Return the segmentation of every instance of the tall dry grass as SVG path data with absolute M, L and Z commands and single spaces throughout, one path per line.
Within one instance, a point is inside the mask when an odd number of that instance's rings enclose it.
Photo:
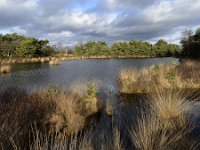
M 199 62 L 189 60 L 185 61 L 184 61 L 179 65 L 173 63 L 164 65 L 156 65 L 149 68 L 143 68 L 139 70 L 133 69 L 122 69 L 119 75 L 120 91 L 124 93 L 143 93 L 150 92 L 154 91 L 154 87 L 156 86 L 163 89 L 175 88 L 182 89 L 199 89 L 200 87 L 200 80 L 198 76 L 200 75 L 200 71 Z
M 83 129 L 87 124 L 87 118 L 95 113 L 99 111 L 99 100 L 97 99 L 96 90 L 93 90 L 94 86 L 89 86 L 84 95 L 80 95 L 74 91 L 69 91 L 65 92 L 54 87 L 45 92 L 37 93 L 28 93 L 24 90 L 16 88 L 9 89 L 4 92 L 0 94 L 0 146 L 3 149 L 21 149 L 31 147 L 29 146 L 33 144 L 34 140 L 35 129 L 37 129 L 40 134 L 43 138 L 48 137 L 56 137 L 60 139 L 60 140 L 66 137 L 77 133 Z
M 78 134 L 77 133 L 69 136 L 65 135 L 64 135 L 63 139 L 61 139 L 57 136 L 56 135 L 53 137 L 49 137 L 43 138 L 43 137 L 40 132 L 35 132 L 35 137 L 33 141 L 34 141 L 32 145 L 31 144 L 29 150 L 49 150 L 47 149 L 60 150 L 94 150 L 92 143 L 92 137 L 93 137 L 90 132 L 89 132 Z
M 195 97 L 196 96 L 192 96 L 193 92 L 186 91 L 184 90 L 182 91 L 178 90 L 170 89 L 163 91 L 160 89 L 156 89 L 156 92 L 154 93 L 149 94 L 148 101 L 153 111 L 156 115 L 157 117 L 165 119 L 166 118 L 174 118 L 179 117 L 183 115 L 185 115 L 185 113 L 189 112 L 189 111 L 195 103 L 196 102 Z
M 123 150 L 122 142 L 120 133 L 118 129 L 119 128 L 113 128 L 113 133 L 112 135 L 108 135 L 104 130 L 102 134 L 105 134 L 106 138 L 104 142 L 103 141 L 95 142 L 98 143 L 98 146 L 94 144 L 94 140 L 96 140 L 97 140 L 95 136 L 93 134 L 92 130 L 91 130 L 84 132 L 74 134 L 69 136 L 65 135 L 64 135 L 63 139 L 61 139 L 57 136 L 51 137 L 45 137 L 44 139 L 40 132 L 36 131 L 35 134 L 33 142 L 34 141 L 32 145 L 30 145 L 30 150 L 45 150 L 49 149 L 58 150 L 93 150 L 97 149 L 102 150 Z
M 137 149 L 148 150 L 163 150 L 174 149 L 178 150 L 187 149 L 194 149 L 199 144 L 195 140 L 188 136 L 194 127 L 194 125 L 191 121 L 190 117 L 190 113 L 192 108 L 195 103 L 195 99 L 191 99 L 193 98 L 188 91 L 180 91 L 172 89 L 165 91 L 161 89 L 156 89 L 156 92 L 150 94 L 146 97 L 147 105 L 148 103 L 146 110 L 138 118 L 136 122 L 136 128 L 131 128 L 130 133 L 131 137 L 134 144 Z
M 86 105 L 96 97 L 94 85 L 90 84 L 84 92 L 77 93 L 72 90 L 65 92 L 56 87 L 51 87 L 48 91 L 37 94 L 32 93 L 32 94 L 20 89 L 11 89 L 1 94 L 0 125 L 0 145 L 1 149 L 21 149 L 42 150 L 49 149 L 62 150 L 66 149 L 73 150 L 93 150 L 97 148 L 103 150 L 124 150 L 123 139 L 120 132 L 123 132 L 126 128 L 120 130 L 117 128 L 112 128 L 113 132 L 103 132 L 105 140 L 99 139 L 93 134 L 93 130 L 89 131 L 82 130 L 87 122 L 86 121 L 87 117 L 94 113 L 94 109 L 88 112 Z M 137 149 L 146 150 L 163 150 L 174 149 L 178 150 L 187 149 L 195 149 L 196 144 L 195 140 L 189 138 L 189 135 L 193 127 L 193 124 L 189 122 L 188 115 L 193 105 L 193 97 L 184 92 L 171 90 L 165 91 L 158 89 L 156 93 L 152 93 L 146 97 L 147 105 L 141 116 L 138 116 L 135 126 L 130 130 L 130 134 L 133 144 Z M 92 101 L 91 106 L 95 106 Z M 94 145 L 98 142 L 98 146 Z
M 23 145 L 28 145 L 29 141 L 29 136 L 31 128 L 31 123 L 32 125 L 35 121 L 39 126 L 40 121 L 46 114 L 49 106 L 47 105 L 46 101 L 42 101 L 40 97 L 36 94 L 30 95 L 24 90 L 16 88 L 10 88 L 12 89 L 8 89 L 3 93 L 1 94 L 0 99 L 0 140 L 1 144 L 0 145 L 6 149 L 13 149 L 13 145 L 16 145 L 19 149 Z
M 191 131 L 191 129 L 186 126 L 181 128 L 177 127 L 177 124 L 172 121 L 168 120 L 163 121 L 158 118 L 156 118 L 151 114 L 143 114 L 137 121 L 137 127 L 130 130 L 130 134 L 132 138 L 132 141 L 137 149 L 146 150 L 165 150 L 174 149 L 178 150 L 187 149 L 192 149 L 195 144 L 194 143 L 194 142 L 187 138 L 188 135 Z
M 0 65 L 0 73 L 10 73 L 11 71 L 11 65 Z

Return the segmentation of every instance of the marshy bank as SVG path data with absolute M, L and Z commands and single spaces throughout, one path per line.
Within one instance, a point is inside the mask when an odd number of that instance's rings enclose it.
M 123 56 L 117 55 L 109 55 L 91 56 L 80 56 L 69 54 L 61 54 L 63 55 L 58 54 L 54 56 L 44 57 L 38 57 L 28 58 L 30 57 L 24 58 L 5 58 L 1 59 L 0 57 L 0 65 L 3 66 L 7 66 L 5 67 L 7 68 L 3 67 L 2 68 L 0 71 L 0 73 L 9 73 L 12 71 L 11 66 L 17 64 L 28 64 L 43 63 L 47 63 L 50 65 L 60 65 L 62 61 L 80 60 L 85 59 L 122 59 L 139 58 L 155 58 L 154 56 L 140 55 L 127 55 Z M 9 66 L 9 69 L 6 69 L 8 68 Z
M 119 75 L 120 92 L 125 93 L 145 93 L 154 91 L 154 87 L 158 86 L 159 88 L 166 89 L 171 88 L 183 90 L 189 89 L 190 90 L 200 90 L 200 82 L 199 78 L 200 74 L 200 63 L 199 61 L 189 60 L 181 60 L 180 64 L 175 63 L 154 65 L 150 67 L 144 67 L 138 70 L 133 68 L 129 69 L 122 69 Z
M 155 58 L 155 56 L 141 55 L 121 55 L 123 56 L 117 55 L 108 55 L 86 56 L 82 55 L 84 56 L 73 55 L 71 54 L 67 54 L 65 55 L 58 55 L 46 57 L 42 57 L 24 58 L 6 58 L 0 59 L 0 64 L 16 64 L 33 63 L 41 63 L 53 61 L 55 60 L 60 61 L 72 60 L 89 59 L 101 59 L 116 58 L 114 59 L 121 58 L 151 58 Z
M 29 149 L 35 141 L 36 132 L 42 134 L 40 140 L 50 137 L 56 137 L 60 139 L 64 136 L 68 137 L 69 136 L 79 132 L 86 126 L 88 126 L 89 118 L 93 115 L 97 113 L 101 108 L 101 104 L 97 97 L 96 92 L 96 87 L 92 82 L 85 87 L 78 87 L 83 89 L 80 91 L 76 91 L 72 88 L 71 90 L 65 92 L 56 87 L 51 87 L 46 91 L 41 92 L 37 93 L 29 93 L 25 90 L 17 88 L 11 88 L 6 90 L 0 94 L 0 147 L 3 149 Z
M 194 149 L 198 149 L 198 137 L 192 136 L 192 132 L 196 124 L 191 120 L 193 114 L 192 109 L 196 101 L 190 94 L 183 91 L 177 91 L 173 89 L 163 92 L 158 88 L 156 93 L 152 93 L 125 103 L 123 97 L 118 105 L 113 105 L 112 110 L 112 114 L 108 114 L 106 110 L 106 105 L 103 101 L 98 99 L 97 90 L 95 84 L 88 84 L 85 88 L 81 87 L 75 86 L 69 91 L 64 92 L 57 87 L 52 87 L 47 91 L 42 91 L 38 93 L 30 93 L 20 88 L 9 89 L 0 94 L 0 145 L 2 149 L 28 149 L 32 150 L 45 149 L 55 149 L 62 150 L 66 149 L 73 150 L 109 150 L 141 149 L 144 150 L 162 150 L 175 149 L 179 150 Z M 84 89 L 81 93 L 79 89 Z
M 85 62 L 81 61 L 77 66 L 70 62 L 71 69 L 78 68 L 73 75 L 73 70 L 65 69 L 62 73 L 71 72 L 67 74 L 73 76 L 80 74 L 86 82 L 86 77 L 92 80 L 91 73 L 97 78 L 101 75 L 104 77 L 110 77 L 106 80 L 102 80 L 104 85 L 108 85 L 103 91 L 108 95 L 102 96 L 102 87 L 98 89 L 94 84 L 89 84 L 85 86 L 77 84 L 66 90 L 55 87 L 55 86 L 43 91 L 38 90 L 36 91 L 32 90 L 28 91 L 19 89 L 8 89 L 0 94 L 1 106 L 0 113 L 1 128 L 0 137 L 2 142 L 0 146 L 5 149 L 24 149 L 24 145 L 28 149 L 65 149 L 74 150 L 81 149 L 114 150 L 131 149 L 154 150 L 176 149 L 180 150 L 189 149 L 198 149 L 199 134 L 193 135 L 195 130 L 199 130 L 199 113 L 193 111 L 194 107 L 200 107 L 197 105 L 199 99 L 198 88 L 192 89 L 191 84 L 190 86 L 185 83 L 181 86 L 174 81 L 174 71 L 170 77 L 170 83 L 169 80 L 168 69 L 162 69 L 164 79 L 160 80 L 154 80 L 158 75 L 149 79 L 144 89 L 148 91 L 137 92 L 136 87 L 141 88 L 143 83 L 131 85 L 130 89 L 132 88 L 134 92 L 118 92 L 117 80 L 119 71 L 127 66 L 131 69 L 135 61 L 141 66 L 137 66 L 138 70 L 144 66 L 139 60 L 125 60 L 130 62 L 122 65 L 123 60 L 116 60 L 120 63 L 116 65 L 116 61 L 110 60 L 104 60 L 101 70 L 100 60 L 91 60 L 92 64 L 85 60 L 89 71 L 81 65 Z M 177 70 L 186 71 L 190 68 L 190 72 L 194 71 L 198 68 L 196 63 L 182 62 L 178 65 L 174 63 L 168 66 L 175 66 L 175 74 Z M 191 83 L 198 75 L 197 73 L 187 74 L 180 81 L 192 78 Z M 147 63 L 149 67 L 156 64 L 159 69 L 160 62 L 156 63 L 149 59 L 145 59 L 141 61 Z M 59 67 L 63 68 L 62 63 L 60 66 L 50 67 L 50 74 L 52 69 L 56 72 Z M 149 72 L 147 72 L 143 78 L 145 82 Z M 165 84 L 161 84 L 157 81 L 165 81 Z M 3 75 L 5 80 L 7 76 L 13 77 L 9 75 Z M 198 87 L 195 82 L 192 87 Z M 49 77 L 44 74 L 45 79 Z M 111 70 L 116 67 L 118 70 Z M 72 77 L 67 79 L 72 81 Z M 132 84 L 133 79 L 129 79 Z M 186 86 L 188 89 L 181 88 Z M 169 64 L 170 60 L 165 64 Z M 39 73 L 40 76 L 44 73 Z M 186 65 L 181 66 L 182 63 Z M 15 73 L 14 77 L 17 77 Z

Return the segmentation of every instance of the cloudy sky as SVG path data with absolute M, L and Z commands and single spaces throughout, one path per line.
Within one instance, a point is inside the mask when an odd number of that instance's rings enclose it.
M 133 39 L 148 40 L 149 42 L 153 42 L 161 38 L 173 43 L 178 43 L 181 37 L 181 32 L 187 29 L 192 29 L 194 30 L 200 26 L 200 0 L 0 0 L 0 33 L 9 33 L 16 32 L 23 35 L 32 36 L 39 38 L 46 38 L 50 40 L 51 44 L 62 43 L 65 45 L 72 46 L 80 42 L 84 42 L 90 40 L 104 40 L 110 44 L 115 41 L 121 41 Z

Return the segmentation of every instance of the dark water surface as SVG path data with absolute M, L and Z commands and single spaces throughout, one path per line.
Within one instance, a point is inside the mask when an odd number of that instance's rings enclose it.
M 20 87 L 24 88 L 28 90 L 37 90 L 44 89 L 52 85 L 57 85 L 61 87 L 66 89 L 68 87 L 72 84 L 77 83 L 86 83 L 92 81 L 96 81 L 99 86 L 103 91 L 107 90 L 111 90 L 113 91 L 117 90 L 118 84 L 117 85 L 118 74 L 121 69 L 126 68 L 140 68 L 153 65 L 154 64 L 160 64 L 165 63 L 163 64 L 169 63 L 173 61 L 179 61 L 175 58 L 145 58 L 140 59 L 86 59 L 82 60 L 62 61 L 61 65 L 55 66 L 51 66 L 47 63 L 23 64 L 12 65 L 12 73 L 8 74 L 4 74 L 0 75 L 0 91 L 9 87 Z

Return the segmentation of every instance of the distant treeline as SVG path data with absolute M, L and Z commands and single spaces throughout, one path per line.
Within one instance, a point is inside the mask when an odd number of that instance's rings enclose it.
M 180 46 L 174 44 L 170 44 L 165 41 L 161 39 L 157 43 L 153 44 L 151 44 L 145 41 L 133 40 L 113 43 L 111 47 L 104 41 L 89 41 L 84 44 L 77 44 L 73 50 L 69 52 L 76 54 L 75 55 L 95 56 L 98 55 L 114 55 L 125 56 L 129 55 L 138 56 L 155 56 L 159 57 L 172 56 L 177 56 L 181 54 L 181 50 Z M 27 37 L 19 35 L 15 33 L 11 34 L 8 34 L 4 35 L 0 34 L 0 57 L 38 57 L 49 56 L 58 52 L 60 50 L 57 50 L 54 45 L 54 47 L 49 45 L 49 41 L 47 40 L 39 40 L 33 37 Z M 68 51 L 66 48 L 66 52 Z
M 181 48 L 177 45 L 173 44 L 169 44 L 165 41 L 161 39 L 155 44 L 151 44 L 145 41 L 134 40 L 122 42 L 118 42 L 111 45 L 113 46 L 109 47 L 104 41 L 90 41 L 84 44 L 78 44 L 75 48 L 75 53 L 78 55 L 139 55 L 156 56 L 160 57 L 169 56 L 175 56 L 180 54 L 181 52 Z
M 181 42 L 183 49 L 182 55 L 185 57 L 200 58 L 200 28 L 196 30 L 195 34 L 193 34 L 191 30 L 190 30 L 183 32 L 183 37 L 181 41 Z
M 47 40 L 39 40 L 35 38 L 31 37 L 27 37 L 19 35 L 15 33 L 11 34 L 6 34 L 4 35 L 0 34 L 0 57 L 32 57 L 47 56 L 51 55 L 54 53 L 54 49 L 50 46 L 49 45 L 49 41 Z

